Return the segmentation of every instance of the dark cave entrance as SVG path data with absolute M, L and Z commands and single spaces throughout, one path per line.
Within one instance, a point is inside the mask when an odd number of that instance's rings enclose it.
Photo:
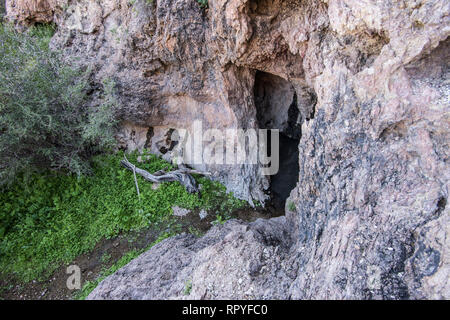
M 278 173 L 269 177 L 270 181 L 270 189 L 271 205 L 278 211 L 284 211 L 285 203 L 290 194 L 291 190 L 295 187 L 298 181 L 299 169 L 299 158 L 298 147 L 301 135 L 301 127 L 299 121 L 299 112 L 297 104 L 297 95 L 294 88 L 291 83 L 280 77 L 265 72 L 257 71 L 255 77 L 254 94 L 254 98 L 257 114 L 257 119 L 259 127 L 263 129 L 277 129 L 280 131 L 279 158 L 280 160 Z M 269 142 L 268 149 L 269 155 L 272 149 Z

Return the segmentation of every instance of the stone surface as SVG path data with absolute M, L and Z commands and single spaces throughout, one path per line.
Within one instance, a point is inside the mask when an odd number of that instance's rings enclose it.
M 282 259 L 288 252 L 289 239 L 285 229 L 284 217 L 275 218 L 269 222 L 260 219 L 248 225 L 232 220 L 219 227 L 215 226 L 204 236 L 198 239 L 191 235 L 179 235 L 161 242 L 105 280 L 90 294 L 89 299 L 244 299 L 287 298 L 290 277 L 289 268 Z M 186 289 L 188 283 L 193 285 L 189 293 Z
M 54 11 L 57 5 L 57 0 L 7 0 L 6 3 L 6 9 L 8 14 L 8 18 L 14 21 L 17 21 L 24 24 L 37 23 L 49 23 L 53 21 Z
M 182 208 L 178 206 L 173 206 L 172 208 L 174 216 L 183 217 L 190 213 L 191 211 L 188 209 Z
M 249 224 L 232 221 L 222 228 L 216 227 L 200 240 L 181 235 L 164 241 L 101 283 L 89 298 L 183 298 L 184 283 L 191 278 L 193 285 L 190 298 L 231 298 L 357 299 L 450 298 L 449 217 L 448 199 L 449 177 L 449 65 L 450 3 L 445 0 L 301 0 L 209 0 L 209 10 L 202 10 L 193 0 L 158 0 L 149 4 L 140 0 L 132 4 L 127 0 L 85 1 L 46 1 L 52 9 L 43 11 L 59 26 L 51 45 L 93 66 L 93 82 L 111 77 L 117 84 L 124 123 L 139 128 L 137 147 L 147 144 L 149 128 L 160 128 L 156 141 L 163 142 L 164 133 L 172 128 L 189 126 L 195 119 L 202 119 L 205 128 L 259 128 L 254 94 L 257 71 L 284 79 L 296 92 L 298 114 L 295 122 L 302 128 L 299 149 L 299 181 L 289 198 L 297 210 L 286 210 L 286 218 Z M 206 168 L 243 199 L 265 201 L 269 182 L 253 165 L 243 165 L 235 168 L 211 167 Z M 16 8 L 8 11 L 9 18 L 24 23 L 41 22 L 41 12 Z M 286 118 L 275 113 L 273 124 L 282 125 Z

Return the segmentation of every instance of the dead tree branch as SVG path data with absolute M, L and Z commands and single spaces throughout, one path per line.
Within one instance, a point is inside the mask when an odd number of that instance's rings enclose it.
M 197 184 L 195 180 L 191 174 L 210 175 L 210 173 L 196 170 L 185 167 L 182 167 L 176 170 L 168 172 L 161 170 L 152 174 L 145 170 L 139 168 L 130 162 L 126 158 L 120 162 L 122 166 L 131 171 L 141 176 L 146 180 L 153 183 L 157 183 L 179 181 L 186 189 L 190 193 L 198 193 L 199 191 Z

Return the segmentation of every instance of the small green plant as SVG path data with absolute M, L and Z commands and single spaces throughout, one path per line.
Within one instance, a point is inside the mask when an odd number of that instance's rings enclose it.
M 108 263 L 111 259 L 112 258 L 110 254 L 108 252 L 104 252 L 100 259 L 101 263 L 106 264 L 104 263 Z
M 184 291 L 184 295 L 189 295 L 191 293 L 192 289 L 192 281 L 193 280 L 189 279 L 187 281 L 186 279 Z
M 220 225 L 218 224 L 222 225 L 229 219 L 225 217 L 225 219 L 222 215 L 218 214 L 216 216 L 216 220 L 211 223 L 214 225 Z
M 208 5 L 208 0 L 196 0 L 200 7 L 200 8 L 204 9 L 208 8 L 209 4 Z
M 203 234 L 203 232 L 197 228 L 190 226 L 188 228 L 189 233 L 193 235 L 198 238 L 202 236 Z
M 291 201 L 289 201 L 287 206 L 289 211 L 295 211 L 296 209 L 295 203 Z
M 38 24 L 40 25 L 31 26 L 27 31 L 28 36 L 29 36 L 35 40 L 41 47 L 44 51 L 47 51 L 48 49 L 49 44 L 52 38 L 56 31 L 56 25 L 52 24 Z
M 121 40 L 120 36 L 121 32 L 119 31 L 121 31 L 121 27 L 115 27 L 110 30 L 111 35 L 114 37 L 114 38 L 117 43 L 119 43 Z

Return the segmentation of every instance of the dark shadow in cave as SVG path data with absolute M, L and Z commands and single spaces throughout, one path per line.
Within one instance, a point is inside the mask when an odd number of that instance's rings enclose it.
M 298 147 L 301 135 L 301 127 L 299 123 L 299 112 L 297 104 L 297 98 L 295 90 L 292 84 L 280 77 L 265 72 L 257 71 L 255 76 L 254 97 L 259 127 L 263 129 L 276 129 L 280 130 L 280 143 L 279 148 L 280 158 L 279 170 L 277 174 L 270 177 L 270 189 L 271 205 L 275 210 L 274 215 L 284 214 L 284 209 L 286 200 L 298 181 L 299 167 L 298 158 L 299 160 Z M 269 143 L 268 149 L 268 153 L 271 154 L 271 147 Z
M 275 175 L 270 177 L 270 188 L 272 199 L 272 205 L 278 210 L 284 210 L 286 200 L 289 196 L 292 189 L 295 188 L 299 175 L 298 161 L 299 157 L 298 148 L 299 140 L 291 138 L 280 132 L 280 147 L 279 151 L 280 155 L 280 165 L 278 173 Z

